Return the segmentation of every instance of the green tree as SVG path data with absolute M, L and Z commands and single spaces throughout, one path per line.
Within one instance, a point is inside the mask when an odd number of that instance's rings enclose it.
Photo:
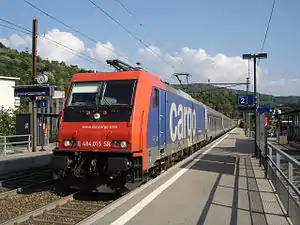
M 16 122 L 15 111 L 11 109 L 4 109 L 3 105 L 0 110 L 0 136 L 10 135 L 14 135 L 16 131 L 15 126 Z

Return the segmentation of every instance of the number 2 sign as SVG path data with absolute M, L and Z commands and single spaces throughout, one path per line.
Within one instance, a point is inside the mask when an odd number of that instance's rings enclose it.
M 238 96 L 238 105 L 247 105 L 247 96 Z

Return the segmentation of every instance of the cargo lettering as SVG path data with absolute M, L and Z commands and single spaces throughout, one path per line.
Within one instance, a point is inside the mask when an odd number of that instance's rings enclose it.
M 193 110 L 189 107 L 183 107 L 180 103 L 177 108 L 177 106 L 174 102 L 171 104 L 170 111 L 170 122 L 169 120 L 170 128 L 170 136 L 172 141 L 180 140 L 188 137 L 190 141 L 192 141 L 192 137 L 196 135 L 196 112 L 194 108 Z M 178 120 L 177 122 L 177 118 L 179 118 Z

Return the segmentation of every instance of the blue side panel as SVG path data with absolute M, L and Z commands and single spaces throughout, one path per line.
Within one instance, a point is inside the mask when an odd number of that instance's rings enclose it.
M 158 106 L 156 109 L 154 106 L 154 89 L 153 87 L 152 91 L 149 109 L 148 121 L 147 132 L 147 148 L 158 146 L 158 141 L 159 121 L 159 115 Z
M 199 135 L 204 132 L 205 132 L 205 108 L 203 106 L 196 104 L 194 104 L 194 107 L 196 111 L 197 130 L 196 134 Z
M 183 139 L 188 139 L 192 136 L 197 136 L 204 132 L 205 128 L 205 110 L 203 106 L 197 104 L 191 100 L 177 94 L 171 92 L 167 92 L 167 108 L 166 106 L 167 114 L 167 127 L 166 125 L 167 131 L 167 143 L 177 142 Z

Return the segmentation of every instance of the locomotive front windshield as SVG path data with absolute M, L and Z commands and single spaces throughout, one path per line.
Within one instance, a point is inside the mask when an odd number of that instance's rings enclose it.
M 129 121 L 131 115 L 131 111 L 133 103 L 134 94 L 135 90 L 136 80 L 111 80 L 107 81 L 78 82 L 73 83 L 71 87 L 70 92 L 67 99 L 64 118 L 64 122 L 83 122 L 94 121 L 92 114 L 97 112 L 104 115 L 95 122 L 116 122 Z

